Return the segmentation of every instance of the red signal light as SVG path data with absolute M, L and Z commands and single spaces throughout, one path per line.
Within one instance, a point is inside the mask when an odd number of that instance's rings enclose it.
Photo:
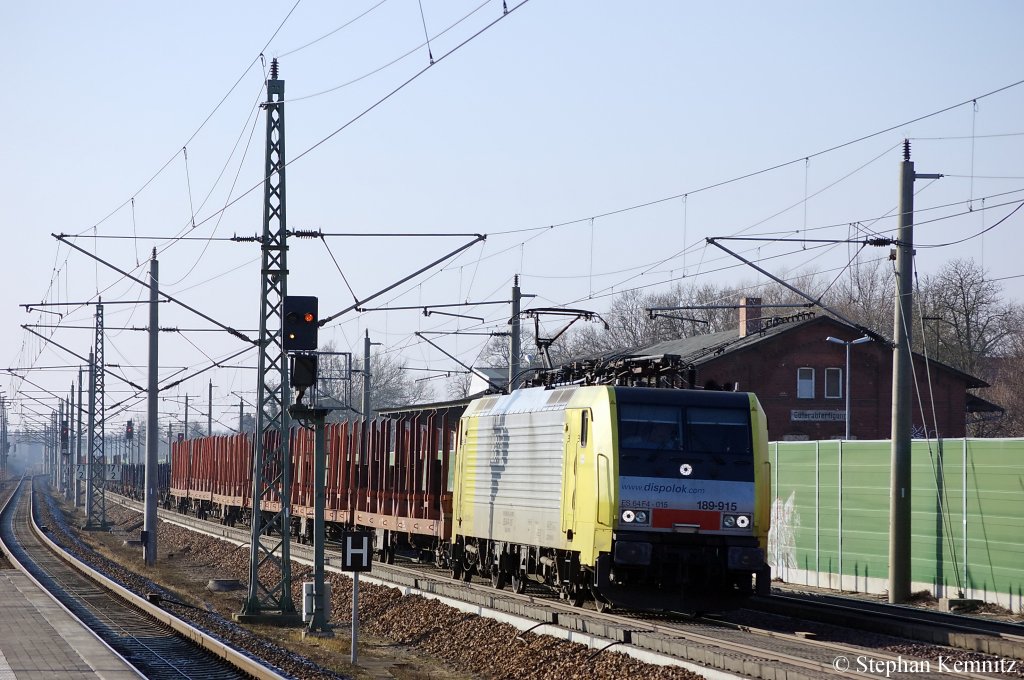
M 289 296 L 284 297 L 283 306 L 282 330 L 283 336 L 282 349 L 286 352 L 307 351 L 316 350 L 317 346 L 318 316 L 318 299 L 314 296 Z

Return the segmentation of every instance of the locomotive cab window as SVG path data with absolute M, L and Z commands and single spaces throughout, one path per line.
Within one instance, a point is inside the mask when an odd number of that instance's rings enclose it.
M 694 472 L 706 478 L 740 481 L 753 481 L 753 451 L 749 413 L 745 410 L 718 408 L 690 408 L 687 412 L 687 448 L 693 455 Z
M 737 454 L 747 455 L 752 451 L 747 413 L 736 409 L 690 408 L 687 412 L 687 437 L 690 450 L 695 452 Z
M 753 479 L 752 448 L 750 422 L 747 410 L 734 408 L 708 408 L 626 403 L 619 406 L 620 476 L 679 478 L 682 468 L 690 469 L 697 478 L 749 481 Z
M 622 404 L 620 408 L 620 424 L 619 431 L 620 443 L 623 448 L 651 450 L 679 450 L 681 445 L 681 408 L 673 406 Z

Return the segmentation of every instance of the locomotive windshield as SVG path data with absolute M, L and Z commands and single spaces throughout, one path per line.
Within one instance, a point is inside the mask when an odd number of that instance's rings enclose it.
M 681 466 L 690 465 L 694 478 L 746 481 L 753 481 L 751 430 L 748 410 L 743 409 L 633 403 L 620 403 L 619 410 L 620 476 L 679 478 Z

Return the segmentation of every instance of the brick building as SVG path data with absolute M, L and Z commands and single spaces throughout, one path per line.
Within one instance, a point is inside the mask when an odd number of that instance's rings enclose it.
M 825 340 L 830 336 L 846 342 L 864 337 L 860 330 L 832 318 L 805 312 L 786 317 L 761 318 L 759 300 L 751 298 L 740 310 L 739 329 L 663 342 L 637 350 L 637 354 L 654 355 L 675 354 L 697 369 L 697 385 L 755 392 L 767 414 L 771 440 L 810 440 L 840 438 L 845 432 L 846 347 Z M 914 376 L 919 388 L 913 398 L 913 437 L 933 436 L 965 437 L 968 413 L 993 410 L 993 405 L 967 392 L 971 389 L 989 386 L 984 381 L 946 365 L 914 355 Z M 888 439 L 891 435 L 892 350 L 888 342 L 878 340 L 850 346 L 851 437 L 858 439 Z

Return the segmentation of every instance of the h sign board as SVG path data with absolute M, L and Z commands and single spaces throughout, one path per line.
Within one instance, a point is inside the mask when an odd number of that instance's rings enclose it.
M 372 562 L 372 534 L 368 532 L 343 532 L 341 537 L 342 543 L 342 571 L 370 571 Z

